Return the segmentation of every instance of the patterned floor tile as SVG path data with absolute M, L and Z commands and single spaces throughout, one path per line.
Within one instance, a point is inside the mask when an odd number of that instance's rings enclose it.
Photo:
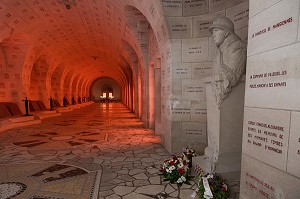
M 144 129 L 142 123 L 128 110 L 121 103 L 95 104 L 66 113 L 62 113 L 61 117 L 48 118 L 43 120 L 41 124 L 5 131 L 0 134 L 0 199 L 8 199 L 12 197 L 19 199 L 152 199 L 191 198 L 190 194 L 194 191 L 196 185 L 184 186 L 180 189 L 175 185 L 171 185 L 166 182 L 162 182 L 161 176 L 158 175 L 160 166 L 169 154 L 160 143 L 160 138 L 153 134 L 152 130 Z

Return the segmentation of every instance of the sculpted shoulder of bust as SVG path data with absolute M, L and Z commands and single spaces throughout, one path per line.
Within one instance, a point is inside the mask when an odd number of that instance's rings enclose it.
M 214 73 L 213 89 L 215 94 L 218 107 L 220 107 L 225 98 L 228 96 L 232 88 L 238 83 L 245 72 L 247 52 L 246 51 L 246 45 L 234 32 L 234 25 L 231 20 L 225 17 L 221 17 L 216 19 L 208 30 L 212 33 L 212 37 L 217 47 L 215 57 L 213 63 L 213 75 Z

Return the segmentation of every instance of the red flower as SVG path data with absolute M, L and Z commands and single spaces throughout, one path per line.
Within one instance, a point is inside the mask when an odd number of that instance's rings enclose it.
M 177 156 L 173 156 L 173 160 L 177 160 Z
M 173 164 L 174 166 L 174 161 L 171 161 L 169 164 L 172 166 Z
M 181 174 L 182 174 L 186 171 L 182 168 L 178 168 L 178 172 Z
M 222 191 L 227 192 L 228 189 L 226 184 L 223 184 L 222 187 Z

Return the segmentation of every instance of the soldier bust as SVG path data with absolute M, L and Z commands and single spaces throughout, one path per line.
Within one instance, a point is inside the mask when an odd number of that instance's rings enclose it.
M 233 22 L 229 19 L 225 17 L 220 17 L 215 20 L 209 30 L 212 34 L 212 37 L 215 42 L 217 48 L 215 57 L 213 63 L 213 90 L 215 94 L 218 107 L 219 108 L 224 100 L 229 94 L 232 88 L 237 85 L 241 78 L 245 73 L 247 53 L 246 50 L 246 45 L 234 32 L 234 26 Z

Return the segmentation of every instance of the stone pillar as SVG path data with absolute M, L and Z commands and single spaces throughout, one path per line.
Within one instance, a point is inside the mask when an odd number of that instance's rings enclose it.
M 234 87 L 228 97 L 223 102 L 219 108 L 218 108 L 215 95 L 213 89 L 212 82 L 216 80 L 211 77 L 208 77 L 204 79 L 206 89 L 207 109 L 207 128 L 208 146 L 206 147 L 204 156 L 201 156 L 193 158 L 193 164 L 198 165 L 207 172 L 211 172 L 212 171 L 224 174 L 234 172 L 239 175 L 241 164 L 242 142 L 243 123 L 244 105 L 245 82 L 244 78 Z

